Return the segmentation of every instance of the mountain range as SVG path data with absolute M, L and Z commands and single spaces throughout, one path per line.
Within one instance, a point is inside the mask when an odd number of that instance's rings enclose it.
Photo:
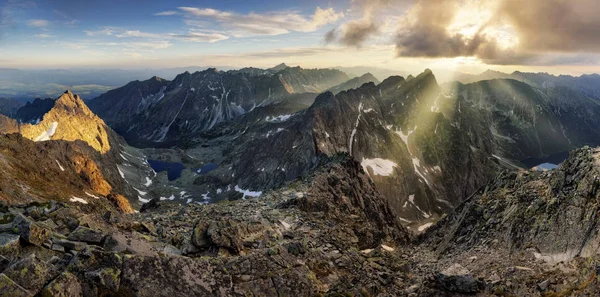
M 487 72 L 479 76 L 462 76 L 458 82 L 440 85 L 430 69 L 414 76 L 391 76 L 380 81 L 374 74 L 350 75 L 336 69 L 305 69 L 281 64 L 269 69 L 247 68 L 223 71 L 214 68 L 178 74 L 172 81 L 155 76 L 145 81 L 136 80 L 87 101 L 69 90 L 55 99 L 37 99 L 22 106 L 7 98 L 0 115 L 0 279 L 0 295 L 15 296 L 278 296 L 460 296 L 464 294 L 523 296 L 597 295 L 600 287 L 597 278 L 597 205 L 600 152 L 589 147 L 600 144 L 600 105 L 594 75 L 574 77 L 539 74 Z M 552 156 L 565 155 L 571 155 L 549 170 L 541 165 Z

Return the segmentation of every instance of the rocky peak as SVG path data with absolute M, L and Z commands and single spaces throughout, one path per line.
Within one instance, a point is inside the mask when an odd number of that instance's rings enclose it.
M 107 129 L 109 129 L 105 124 L 103 120 L 98 117 L 91 111 L 80 97 L 67 90 L 66 92 L 57 99 L 53 101 L 54 105 L 42 117 L 40 121 L 34 124 L 22 124 L 20 127 L 20 133 L 25 137 L 35 141 L 53 140 L 60 139 L 70 141 L 82 140 L 99 152 L 104 153 L 109 152 L 111 145 Z
M 282 64 L 279 64 L 269 69 L 270 70 L 274 72 L 278 72 L 285 69 L 289 68 L 289 66 L 284 63 L 280 63 Z

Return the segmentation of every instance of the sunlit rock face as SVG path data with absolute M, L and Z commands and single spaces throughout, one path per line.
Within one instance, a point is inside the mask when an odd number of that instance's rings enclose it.
M 53 104 L 49 110 L 39 109 L 39 114 L 35 115 L 31 114 L 28 122 L 22 123 L 19 128 L 21 134 L 25 137 L 35 141 L 60 140 L 72 141 L 81 140 L 85 142 L 96 150 L 101 153 L 107 153 L 111 148 L 106 124 L 90 110 L 79 96 L 68 91 L 57 99 L 49 102 Z
M 151 145 L 158 143 L 170 143 L 188 138 L 195 133 L 209 130 L 251 111 L 258 107 L 276 103 L 293 94 L 321 92 L 344 82 L 349 79 L 344 73 L 336 70 L 324 70 L 283 67 L 264 70 L 247 68 L 240 70 L 223 72 L 213 69 L 192 73 L 186 72 L 177 76 L 174 80 L 168 81 L 156 77 L 142 82 L 136 81 L 107 93 L 89 102 L 92 110 L 105 120 L 114 129 L 131 143 L 143 145 Z

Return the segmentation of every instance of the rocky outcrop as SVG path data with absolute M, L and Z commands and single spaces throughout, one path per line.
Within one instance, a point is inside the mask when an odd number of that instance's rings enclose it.
M 595 255 L 600 247 L 598 235 L 598 193 L 600 168 L 600 149 L 583 148 L 572 152 L 570 158 L 555 170 L 544 172 L 521 172 L 503 173 L 466 201 L 451 215 L 443 219 L 430 229 L 426 237 L 426 242 L 441 252 L 460 249 L 468 249 L 478 245 L 488 243 L 493 239 L 501 239 L 496 245 L 509 251 L 517 252 L 533 248 L 536 257 L 551 263 L 568 261 L 575 257 L 586 257 Z

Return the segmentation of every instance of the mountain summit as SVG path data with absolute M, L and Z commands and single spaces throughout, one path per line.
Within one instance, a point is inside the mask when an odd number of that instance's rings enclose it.
M 106 124 L 90 110 L 79 96 L 68 91 L 52 102 L 52 107 L 47 112 L 41 113 L 35 116 L 38 120 L 35 124 L 27 123 L 20 125 L 20 133 L 25 137 L 35 141 L 54 140 L 59 139 L 69 141 L 82 140 L 99 152 L 104 153 L 108 152 L 111 147 Z M 34 109 L 36 103 L 29 105 Z

